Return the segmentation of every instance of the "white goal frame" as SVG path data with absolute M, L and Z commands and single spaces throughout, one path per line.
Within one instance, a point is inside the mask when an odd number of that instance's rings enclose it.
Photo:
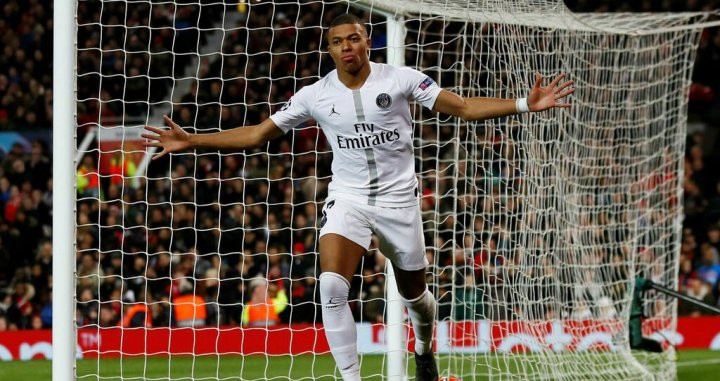
M 75 190 L 76 186 L 75 165 L 76 139 L 76 64 L 76 25 L 75 21 L 77 4 L 75 0 L 55 0 L 53 18 L 53 157 L 53 232 L 52 236 L 53 250 L 52 343 L 52 377 L 54 381 L 75 379 L 75 364 L 77 336 L 75 321 L 76 295 L 75 284 L 75 249 L 76 237 Z

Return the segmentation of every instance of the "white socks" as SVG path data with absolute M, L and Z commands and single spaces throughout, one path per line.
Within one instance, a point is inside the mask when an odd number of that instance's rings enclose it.
M 325 333 L 331 352 L 344 381 L 360 381 L 360 371 L 357 350 L 357 333 L 354 319 L 347 301 L 350 284 L 343 276 L 332 272 L 323 272 L 319 278 L 320 294 L 322 306 L 322 314 Z
M 320 275 L 319 280 L 323 322 L 326 337 L 332 354 L 344 381 L 360 381 L 360 371 L 357 350 L 357 333 L 355 323 L 347 301 L 350 284 L 346 279 L 337 273 L 325 272 Z M 408 310 L 408 314 L 412 322 L 415 338 L 415 352 L 420 355 L 432 352 L 433 337 L 436 309 L 436 302 L 432 294 L 427 289 L 418 297 L 411 300 L 402 299 L 403 304 Z
M 415 353 L 422 355 L 432 352 L 433 335 L 436 311 L 436 302 L 433 295 L 427 289 L 419 297 L 409 300 L 402 298 L 403 304 L 408 310 L 408 314 L 412 322 L 415 338 Z

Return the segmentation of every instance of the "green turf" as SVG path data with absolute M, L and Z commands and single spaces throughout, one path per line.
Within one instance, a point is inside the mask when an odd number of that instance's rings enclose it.
M 289 380 L 332 380 L 338 377 L 331 357 L 305 355 L 269 357 L 251 356 L 242 357 L 226 356 L 220 358 L 216 356 L 194 357 L 152 358 L 148 359 L 138 358 L 110 359 L 98 360 L 92 359 L 82 360 L 77 363 L 78 380 L 98 381 L 103 380 L 163 380 L 172 381 L 188 380 Z M 467 374 L 473 372 L 480 375 L 497 374 L 497 369 L 505 366 L 517 375 L 524 375 L 529 377 L 516 377 L 531 379 L 533 361 L 541 360 L 538 356 L 528 355 L 517 361 L 504 362 L 499 356 L 484 356 L 482 362 L 475 362 L 444 356 L 439 359 L 441 369 L 452 368 L 455 374 Z M 681 381 L 718 379 L 720 372 L 720 352 L 695 350 L 678 352 L 678 376 Z M 37 381 L 51 379 L 51 363 L 47 359 L 22 362 L 0 362 L 0 380 Z M 384 365 L 382 356 L 363 356 L 362 365 L 362 374 L 367 379 L 379 379 Z M 569 358 L 564 363 L 577 370 L 577 362 Z M 488 376 L 479 376 L 475 380 L 485 380 Z M 467 375 L 459 377 L 468 380 Z

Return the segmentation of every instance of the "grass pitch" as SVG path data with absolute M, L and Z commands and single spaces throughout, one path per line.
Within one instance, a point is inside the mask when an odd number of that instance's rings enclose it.
M 77 380 L 93 381 L 148 380 L 164 381 L 227 380 L 330 380 L 340 379 L 330 355 L 317 356 L 302 355 L 300 356 L 239 356 L 235 357 L 227 356 L 170 357 L 107 359 L 100 360 L 92 359 L 81 360 L 77 364 Z M 703 350 L 678 351 L 678 377 L 679 381 L 716 380 L 720 372 L 720 352 Z M 0 362 L 0 380 L 34 381 L 51 380 L 51 362 L 47 360 L 34 360 L 32 361 Z M 492 364 L 501 357 L 488 355 L 482 365 L 441 355 L 439 359 L 440 369 L 454 369 L 454 374 L 460 379 L 468 379 L 464 374 L 474 373 L 481 375 L 471 379 L 478 380 L 485 380 L 489 374 L 496 374 L 497 368 Z M 383 356 L 362 356 L 362 374 L 364 379 L 372 380 L 381 379 L 385 365 Z M 519 363 L 511 366 L 517 375 L 512 379 L 522 379 L 524 366 Z M 410 379 L 413 377 L 413 363 L 408 366 Z

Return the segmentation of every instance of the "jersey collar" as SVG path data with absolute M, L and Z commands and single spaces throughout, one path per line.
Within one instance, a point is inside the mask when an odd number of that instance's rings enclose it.
M 337 69 L 333 70 L 331 80 L 339 89 L 353 91 L 357 90 L 361 90 L 367 87 L 374 77 L 379 69 L 377 63 L 369 61 L 370 67 L 370 73 L 363 84 L 359 89 L 354 90 L 349 88 L 343 83 L 339 80 L 338 71 Z

